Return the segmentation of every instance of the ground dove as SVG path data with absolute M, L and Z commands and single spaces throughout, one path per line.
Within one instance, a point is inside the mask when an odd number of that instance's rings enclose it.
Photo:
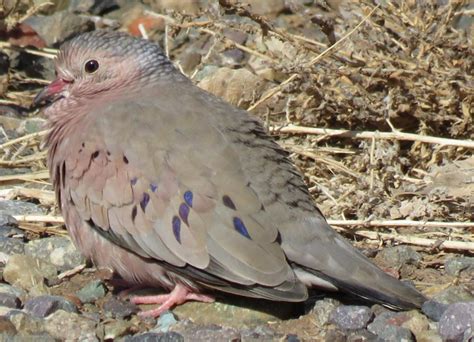
M 56 61 L 57 78 L 37 95 L 36 104 L 48 100 L 49 104 L 45 110 L 50 129 L 47 139 L 49 168 L 59 204 L 69 232 L 77 247 L 98 266 L 111 268 L 128 283 L 164 288 L 171 292 L 166 295 L 131 298 L 134 303 L 156 303 L 162 306 L 143 314 L 156 316 L 173 306 L 189 300 L 212 301 L 210 294 L 216 291 L 277 301 L 299 302 L 308 299 L 308 287 L 345 291 L 394 308 L 418 308 L 426 298 L 417 290 L 384 273 L 331 228 L 313 202 L 301 176 L 286 154 L 265 131 L 261 123 L 256 118 L 197 87 L 176 69 L 157 44 L 116 32 L 96 31 L 78 36 L 63 45 Z

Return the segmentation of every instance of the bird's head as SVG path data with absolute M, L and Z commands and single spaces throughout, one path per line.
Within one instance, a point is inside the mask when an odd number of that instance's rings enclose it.
M 55 61 L 56 79 L 36 96 L 34 103 L 38 104 L 46 100 L 53 102 L 61 98 L 66 98 L 70 97 L 87 99 L 112 93 L 120 95 L 120 91 L 124 89 L 128 92 L 151 84 L 155 81 L 168 78 L 179 74 L 157 44 L 146 40 L 132 37 L 124 33 L 98 30 L 80 35 L 63 44 Z

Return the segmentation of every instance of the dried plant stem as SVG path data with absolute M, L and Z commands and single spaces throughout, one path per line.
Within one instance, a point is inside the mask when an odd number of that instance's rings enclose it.
M 406 133 L 398 131 L 388 132 L 353 131 L 349 130 L 333 129 L 299 126 L 290 124 L 290 125 L 281 128 L 271 127 L 269 131 L 276 133 L 308 134 L 344 137 L 360 139 L 373 139 L 398 140 L 413 141 L 450 146 L 455 146 L 474 149 L 474 141 L 470 140 L 461 140 L 436 137 L 411 133 Z
M 334 228 L 339 231 L 373 240 L 381 240 L 385 241 L 390 240 L 401 243 L 445 250 L 453 250 L 474 252 L 474 242 L 462 241 L 454 241 L 438 239 L 438 240 L 423 238 L 411 235 L 402 235 L 394 233 L 384 233 L 362 230 L 355 231 L 335 226 Z
M 421 227 L 428 228 L 426 227 L 435 228 L 474 228 L 474 222 L 451 222 L 429 221 L 401 220 L 332 220 L 328 219 L 327 221 L 330 225 L 347 226 L 382 227 Z
M 62 224 L 65 222 L 64 221 L 63 217 L 59 216 L 43 215 L 13 215 L 13 216 L 17 221 L 22 222 L 28 222 L 47 223 Z
M 0 149 L 4 149 L 7 147 L 17 144 L 21 142 L 38 138 L 45 136 L 48 132 L 48 130 L 42 130 L 44 131 L 37 132 L 22 136 L 18 138 L 10 140 L 0 145 Z

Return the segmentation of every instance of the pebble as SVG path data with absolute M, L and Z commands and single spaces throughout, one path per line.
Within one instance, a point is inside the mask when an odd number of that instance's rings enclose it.
M 3 274 L 3 278 L 10 284 L 21 288 L 28 291 L 33 295 L 47 294 L 49 292 L 44 282 L 45 278 L 50 279 L 56 278 L 58 272 L 55 266 L 41 260 L 26 255 L 14 254 L 9 259 L 5 267 Z
M 81 300 L 82 303 L 93 303 L 97 300 L 104 297 L 107 292 L 107 288 L 101 280 L 94 280 L 86 285 L 76 293 L 77 297 Z
M 26 297 L 26 293 L 23 289 L 9 285 L 9 284 L 0 283 L 0 294 L 9 294 L 14 296 L 20 299 L 21 300 L 25 298 Z
M 30 241 L 25 247 L 25 254 L 36 258 L 44 260 L 56 266 L 62 272 L 72 269 L 86 262 L 85 259 L 77 249 L 68 237 L 55 236 L 55 237 L 44 238 Z
M 221 326 L 213 324 L 203 325 L 196 324 L 191 321 L 187 319 L 177 323 L 173 328 L 173 331 L 178 333 L 187 341 L 232 341 L 234 340 L 239 341 L 241 337 L 237 329 L 229 327 Z
M 452 304 L 458 302 L 465 302 L 474 301 L 474 294 L 466 289 L 462 286 L 452 286 L 442 291 L 433 296 L 432 300 L 442 303 L 447 304 Z
M 380 340 L 376 335 L 371 332 L 367 330 L 363 329 L 363 330 L 356 331 L 352 331 L 348 333 L 346 341 L 349 342 L 380 342 Z
M 421 255 L 411 248 L 412 247 L 402 245 L 383 249 L 377 254 L 376 258 L 382 261 L 384 265 L 399 269 L 405 264 L 418 265 L 422 259 Z
M 427 317 L 436 322 L 438 322 L 443 314 L 446 310 L 448 307 L 448 305 L 432 300 L 427 300 L 422 306 L 422 311 Z
M 334 309 L 340 305 L 340 302 L 334 299 L 329 298 L 325 298 L 317 301 L 314 306 L 309 313 L 314 317 L 314 324 L 319 327 L 322 327 L 329 322 L 329 318 L 331 313 Z
M 0 216 L 11 215 L 25 215 L 40 214 L 44 214 L 44 210 L 39 206 L 35 204 L 28 202 L 12 200 L 2 200 L 0 203 Z
M 174 332 L 162 333 L 156 333 L 148 332 L 146 333 L 137 335 L 130 337 L 125 338 L 123 342 L 184 342 L 185 340 L 183 336 L 178 333 Z
M 44 330 L 54 337 L 62 341 L 98 341 L 98 339 L 95 335 L 95 322 L 75 313 L 58 310 L 47 317 L 44 321 Z
M 124 336 L 127 334 L 129 334 L 133 324 L 132 322 L 123 320 L 114 320 L 116 321 L 108 322 L 102 326 L 103 328 L 103 338 L 100 339 L 102 340 L 111 341 L 115 341 L 119 338 Z
M 0 306 L 11 308 L 20 308 L 21 306 L 21 302 L 19 298 L 15 295 L 8 293 L 0 293 Z
M 448 275 L 457 276 L 461 273 L 471 275 L 474 277 L 474 257 L 454 257 L 449 259 L 445 263 L 445 270 Z
M 24 306 L 24 310 L 30 313 L 33 317 L 43 318 L 48 316 L 58 310 L 63 310 L 69 312 L 77 313 L 78 311 L 76 305 L 70 301 L 60 296 L 45 295 L 43 296 L 36 297 L 27 301 Z
M 460 342 L 463 341 L 464 334 L 470 329 L 472 333 L 474 326 L 474 301 L 470 302 L 463 302 L 451 304 L 443 314 L 439 321 L 439 333 L 444 341 Z
M 139 311 L 139 307 L 127 301 L 123 301 L 113 297 L 108 300 L 108 301 L 104 303 L 103 308 L 107 315 L 112 317 L 121 319 L 129 317 Z
M 23 254 L 25 249 L 25 243 L 20 239 L 15 238 L 3 237 L 0 236 L 0 250 L 5 254 L 9 256 L 10 256 L 14 254 Z
M 344 330 L 355 330 L 365 328 L 372 318 L 373 314 L 370 308 L 365 306 L 344 305 L 338 307 L 332 311 L 329 318 L 329 322 L 336 324 L 340 328 Z
M 153 330 L 154 331 L 159 333 L 162 332 L 168 332 L 170 328 L 178 322 L 178 321 L 175 315 L 170 311 L 166 311 L 161 315 L 160 316 L 157 321 L 157 324 Z
M 380 338 L 384 340 L 391 341 L 402 341 L 406 342 L 411 341 L 415 341 L 414 337 L 409 329 L 399 326 L 399 324 L 402 324 L 406 319 L 401 316 L 397 313 L 389 312 L 385 312 L 375 317 L 374 321 L 367 326 L 368 331 L 376 335 Z
M 22 235 L 24 234 L 24 232 L 18 228 L 18 223 L 16 219 L 12 216 L 8 214 L 1 214 L 0 217 L 0 237 L 10 237 L 17 234 Z
M 0 330 L 1 334 L 0 337 L 0 341 L 3 341 L 4 339 L 2 337 L 3 334 L 8 335 L 12 335 L 16 334 L 17 331 L 15 327 L 10 321 L 7 317 L 0 316 Z
M 37 334 L 44 331 L 44 323 L 43 319 L 38 318 L 31 315 L 29 313 L 17 310 L 12 310 L 7 316 L 12 324 L 14 325 L 17 331 L 26 334 L 31 335 Z

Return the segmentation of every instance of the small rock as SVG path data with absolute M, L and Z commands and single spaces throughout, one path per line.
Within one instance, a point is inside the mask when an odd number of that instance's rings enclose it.
M 104 332 L 104 337 L 103 339 L 107 341 L 113 341 L 117 340 L 117 338 L 124 336 L 128 333 L 129 333 L 133 324 L 132 322 L 123 320 L 116 320 L 106 324 L 103 326 Z
M 202 88 L 224 99 L 229 103 L 246 108 L 253 100 L 256 93 L 261 93 L 265 88 L 267 82 L 244 68 L 234 70 L 226 67 L 218 68 L 216 72 L 200 81 L 198 85 Z
M 326 298 L 317 301 L 314 306 L 309 313 L 314 317 L 314 322 L 318 327 L 322 327 L 329 322 L 330 313 L 341 304 L 338 301 L 330 298 Z
M 44 321 L 44 327 L 47 332 L 54 337 L 60 340 L 75 341 L 99 341 L 95 335 L 95 322 L 79 315 L 75 313 L 67 312 L 62 310 L 58 310 L 47 317 Z
M 414 310 L 404 313 L 408 318 L 406 321 L 401 324 L 401 327 L 409 329 L 415 337 L 416 341 L 419 341 L 421 335 L 429 329 L 430 323 L 428 319 L 422 314 L 417 310 Z
M 158 319 L 157 324 L 153 330 L 155 332 L 161 333 L 162 332 L 168 332 L 170 328 L 178 322 L 177 318 L 175 316 L 172 312 L 168 311 L 165 311 Z
M 355 330 L 365 328 L 372 318 L 373 314 L 369 307 L 363 306 L 357 306 L 343 305 L 345 306 L 340 306 L 331 312 L 329 320 L 331 323 L 335 324 L 340 328 L 344 330 Z
M 15 326 L 16 330 L 25 334 L 31 335 L 35 335 L 44 332 L 43 320 L 32 316 L 24 311 L 15 310 L 10 312 L 7 316 L 12 324 Z
M 16 219 L 12 216 L 7 214 L 3 214 L 1 215 L 0 216 L 0 237 L 11 237 L 14 235 L 24 235 L 23 231 L 17 228 L 18 227 L 18 223 Z
M 377 254 L 376 258 L 382 261 L 383 264 L 392 267 L 400 269 L 404 264 L 418 265 L 422 259 L 421 255 L 411 248 L 412 247 L 402 245 L 383 249 Z
M 325 333 L 324 337 L 325 341 L 338 342 L 346 342 L 346 337 L 345 333 L 338 329 L 330 329 Z
M 29 134 L 36 133 L 44 129 L 45 129 L 46 124 L 46 120 L 41 118 L 27 118 L 29 119 L 22 120 L 22 121 L 17 129 L 17 133 L 20 135 L 24 135 Z
M 135 305 L 129 302 L 122 301 L 113 297 L 103 304 L 103 309 L 106 313 L 114 318 L 118 318 L 120 319 L 127 318 L 139 311 L 139 308 Z M 163 316 L 160 316 L 160 320 L 161 318 Z
M 1 334 L 12 335 L 16 334 L 17 331 L 15 327 L 9 320 L 7 317 L 4 317 L 0 316 L 0 330 Z M 0 340 L 3 341 L 7 339 L 3 339 L 1 335 L 0 334 Z
M 288 334 L 286 337 L 286 341 L 289 342 L 300 342 L 300 340 L 297 335 L 293 334 Z
M 28 18 L 24 22 L 33 28 L 46 43 L 50 46 L 63 42 L 74 35 L 77 34 L 93 30 L 95 26 L 92 20 L 84 16 L 80 16 L 67 11 L 59 11 L 49 16 L 33 16 Z
M 427 300 L 422 306 L 422 311 L 427 317 L 436 322 L 438 322 L 445 311 L 448 307 L 448 305 L 432 300 Z
M 445 263 L 445 270 L 448 275 L 456 276 L 460 274 L 461 272 L 470 275 L 474 276 L 474 257 L 456 257 L 448 259 Z
M 376 335 L 372 333 L 367 330 L 363 329 L 364 330 L 355 331 L 351 331 L 347 336 L 347 342 L 380 342 L 380 340 Z
M 85 259 L 69 238 L 56 236 L 57 237 L 52 237 L 34 240 L 30 241 L 25 247 L 25 254 L 40 259 L 44 260 L 58 267 L 60 272 L 66 271 L 85 263 Z
M 240 331 L 242 341 L 268 341 L 277 340 L 282 341 L 283 336 L 277 333 L 269 327 L 264 325 L 260 325 L 252 329 L 245 329 Z M 293 334 L 288 334 L 286 337 L 286 341 L 298 342 L 299 340 L 297 336 Z
M 467 290 L 462 286 L 451 286 L 445 290 L 438 293 L 431 299 L 444 304 L 452 304 L 458 302 L 468 302 L 474 300 L 474 296 L 471 292 Z
M 148 332 L 143 334 L 132 336 L 134 337 L 128 337 L 123 340 L 126 342 L 181 342 L 185 341 L 184 337 L 178 333 L 174 332 L 160 333 L 156 333 Z
M 23 289 L 6 284 L 2 283 L 0 283 L 0 294 L 9 294 L 18 298 L 23 301 L 23 298 L 24 300 L 26 296 L 26 292 Z
M 457 342 L 457 341 L 461 342 L 466 331 L 474 327 L 474 301 L 472 302 L 464 302 L 451 304 L 443 314 L 439 322 L 439 332 L 443 340 L 448 341 Z
M 442 338 L 441 337 L 436 331 L 432 330 L 429 330 L 425 331 L 416 336 L 416 341 L 419 342 L 442 342 Z
M 42 318 L 46 317 L 58 310 L 63 310 L 69 312 L 77 313 L 78 311 L 76 305 L 68 300 L 60 296 L 45 295 L 30 299 L 25 303 L 24 310 L 30 313 L 32 316 Z
M 7 215 L 25 215 L 40 214 L 44 214 L 44 210 L 39 207 L 38 205 L 28 202 L 13 200 L 2 200 L 0 203 L 0 216 Z
M 97 300 L 104 297 L 107 293 L 107 289 L 103 282 L 100 280 L 95 280 L 89 283 L 77 292 L 76 293 L 77 297 L 81 300 L 82 303 L 93 303 Z
M 44 283 L 45 278 L 50 279 L 55 278 L 57 274 L 57 270 L 55 266 L 41 260 L 26 255 L 14 254 L 9 259 L 4 269 L 3 278 L 10 284 L 19 287 L 28 291 L 33 295 L 47 294 L 48 290 Z
M 14 254 L 23 254 L 25 249 L 25 244 L 21 239 L 4 237 L 0 237 L 0 250 L 7 255 L 10 256 Z
M 367 326 L 367 330 L 372 333 L 376 335 L 380 338 L 389 341 L 402 341 L 406 342 L 411 341 L 415 341 L 413 336 L 409 329 L 399 326 L 409 319 L 402 313 L 385 312 L 375 317 L 374 321 Z
M 7 293 L 0 293 L 0 306 L 2 306 L 10 308 L 20 308 L 21 306 L 21 302 L 19 298 L 15 295 Z
M 236 341 L 240 340 L 240 334 L 237 329 L 229 327 L 224 327 L 213 324 L 207 325 L 201 325 L 195 324 L 189 320 L 179 321 L 173 328 L 173 331 L 178 333 L 187 341 Z

